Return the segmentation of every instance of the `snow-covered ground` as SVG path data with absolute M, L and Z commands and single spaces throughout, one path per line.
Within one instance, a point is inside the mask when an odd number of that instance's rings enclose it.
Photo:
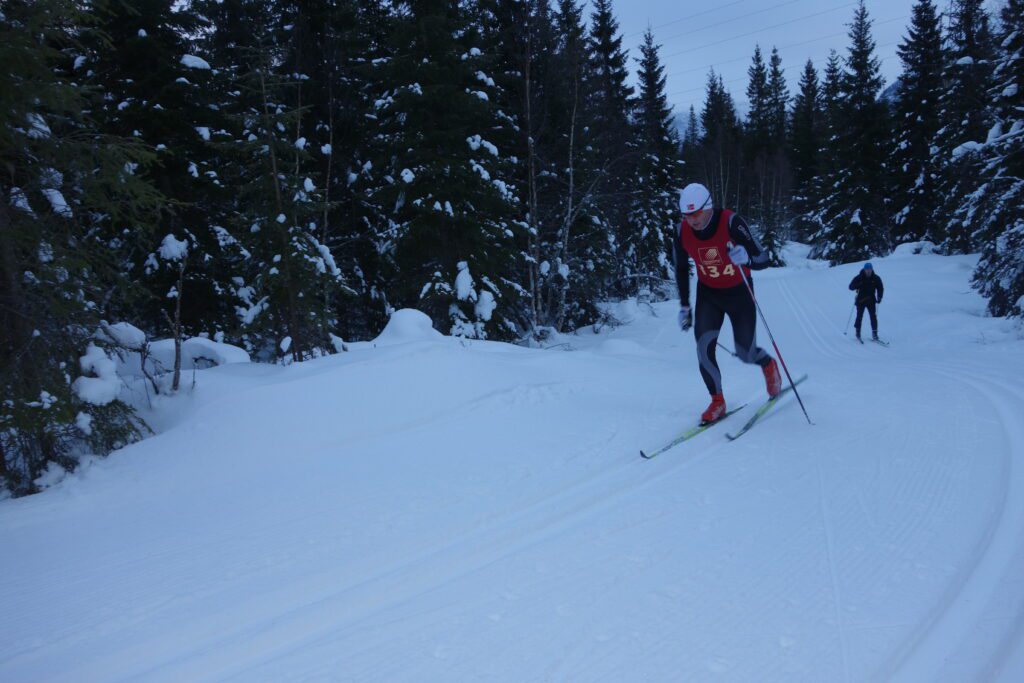
M 792 252 L 793 267 L 757 274 L 759 297 L 792 371 L 811 375 L 800 391 L 816 426 L 809 426 L 791 397 L 738 442 L 724 439 L 751 409 L 650 462 L 638 457 L 690 425 L 708 401 L 697 370 L 692 336 L 675 328 L 676 303 L 615 306 L 626 326 L 566 338 L 570 345 L 543 350 L 450 339 L 431 333 L 406 311 L 376 344 L 353 344 L 351 352 L 285 368 L 240 363 L 197 372 L 194 387 L 150 416 L 159 435 L 88 466 L 39 496 L 0 502 L 0 681 L 13 681 L 676 681 L 1024 680 L 1024 346 L 1011 323 L 987 318 L 968 282 L 974 258 L 900 254 L 874 263 L 886 286 L 880 329 L 893 346 L 859 345 L 842 334 L 852 299 L 846 287 L 858 267 L 825 268 Z M 762 374 L 720 353 L 728 401 L 761 401 Z

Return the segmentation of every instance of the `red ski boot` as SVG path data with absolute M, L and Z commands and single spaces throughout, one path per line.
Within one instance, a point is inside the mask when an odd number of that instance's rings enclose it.
M 776 360 L 773 357 L 768 364 L 762 367 L 763 374 L 765 379 L 767 392 L 770 398 L 775 398 L 781 392 L 782 384 L 782 380 Z
M 722 393 L 712 395 L 710 404 L 706 410 L 702 413 L 701 420 L 702 425 L 714 422 L 722 418 L 726 412 L 726 404 Z

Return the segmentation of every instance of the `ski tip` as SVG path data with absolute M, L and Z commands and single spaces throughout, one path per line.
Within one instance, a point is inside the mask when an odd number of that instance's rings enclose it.
M 650 459 L 650 455 L 649 457 L 642 449 L 640 452 L 641 457 L 645 459 Z

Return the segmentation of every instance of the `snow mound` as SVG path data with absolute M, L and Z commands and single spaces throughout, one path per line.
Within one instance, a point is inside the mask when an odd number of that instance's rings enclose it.
M 222 365 L 250 362 L 250 357 L 245 350 L 235 346 L 210 340 L 206 338 L 197 337 L 185 340 L 182 344 L 182 371 L 199 370 Z M 153 376 L 173 371 L 175 350 L 173 338 L 150 342 L 149 352 L 146 362 L 146 371 Z M 118 374 L 125 377 L 143 377 L 141 358 L 139 352 L 121 353 L 117 370 Z
M 115 363 L 106 354 L 103 350 L 93 344 L 89 344 L 86 354 L 79 359 L 82 372 L 86 374 L 77 378 L 72 385 L 72 389 L 82 401 L 99 406 L 106 405 L 117 399 L 120 389 L 120 381 L 117 374 Z
M 376 346 L 423 341 L 431 341 L 440 339 L 445 336 L 433 328 L 431 319 L 421 311 L 414 309 L 401 309 L 393 313 L 385 328 L 374 341 Z
M 898 245 L 893 251 L 892 256 L 897 257 L 924 254 L 932 254 L 936 253 L 936 245 L 929 241 L 921 241 L 919 242 L 910 242 Z
M 144 332 L 129 323 L 124 322 L 114 323 L 115 324 L 104 325 L 102 329 L 98 332 L 97 336 L 112 342 L 126 349 L 135 350 L 141 349 L 146 344 L 146 336 Z

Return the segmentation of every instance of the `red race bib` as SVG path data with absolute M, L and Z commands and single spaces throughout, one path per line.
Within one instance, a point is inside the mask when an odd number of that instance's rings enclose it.
M 693 229 L 684 221 L 681 226 L 680 233 L 681 242 L 685 250 L 696 262 L 698 281 L 709 287 L 722 289 L 738 286 L 743 282 L 739 267 L 731 262 L 728 255 L 728 245 L 731 240 L 729 233 L 729 225 L 734 212 L 727 210 L 722 210 L 715 230 L 710 239 L 704 240 L 698 239 Z M 750 277 L 749 268 L 744 268 L 746 275 Z

